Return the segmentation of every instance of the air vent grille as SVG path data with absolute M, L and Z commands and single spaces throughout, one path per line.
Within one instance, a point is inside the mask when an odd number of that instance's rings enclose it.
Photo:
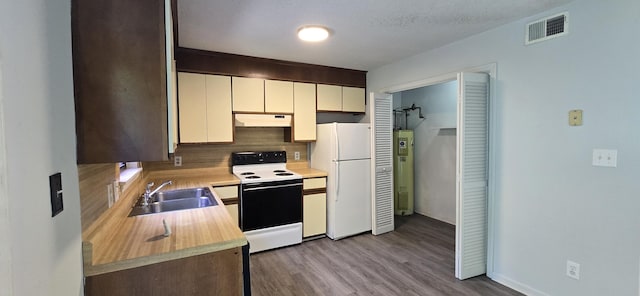
M 564 35 L 567 33 L 568 19 L 568 13 L 563 13 L 549 17 L 527 24 L 525 44 L 530 44 L 546 40 Z

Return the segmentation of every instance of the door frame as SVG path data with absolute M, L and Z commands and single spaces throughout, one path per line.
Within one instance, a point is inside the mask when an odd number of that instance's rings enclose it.
M 483 72 L 489 75 L 489 134 L 488 184 L 487 209 L 487 259 L 486 274 L 489 278 L 493 278 L 494 270 L 494 251 L 495 225 L 494 215 L 495 199 L 495 165 L 496 153 L 495 149 L 497 142 L 495 131 L 497 131 L 497 125 L 495 105 L 496 97 L 497 63 L 492 63 L 463 69 L 457 71 L 431 77 L 415 81 L 393 85 L 374 92 L 389 94 L 442 83 L 457 80 L 457 74 L 463 72 Z

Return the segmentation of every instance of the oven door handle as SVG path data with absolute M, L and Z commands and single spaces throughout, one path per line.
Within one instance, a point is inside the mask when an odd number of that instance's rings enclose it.
M 302 186 L 302 183 L 297 183 L 293 184 L 281 185 L 265 186 L 248 188 L 244 188 L 241 190 L 246 191 L 252 191 L 265 189 L 269 189 L 280 188 L 289 187 Z

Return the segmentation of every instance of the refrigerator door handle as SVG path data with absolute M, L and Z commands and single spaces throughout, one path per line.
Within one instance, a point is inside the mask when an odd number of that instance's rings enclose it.
M 335 128 L 334 132 L 336 147 L 336 155 L 335 153 L 336 160 L 341 160 L 340 155 L 340 145 L 339 141 L 338 130 L 337 125 L 333 128 Z
M 335 202 L 339 201 L 338 200 L 338 198 L 340 179 L 339 174 L 340 176 L 340 170 L 339 166 L 340 162 L 336 160 L 335 165 L 335 173 L 336 171 L 335 177 L 336 175 L 335 182 L 335 189 L 336 187 L 335 194 Z
M 335 194 L 335 202 L 339 201 L 338 200 L 338 196 L 339 190 L 340 181 L 339 183 L 340 177 L 339 178 L 340 171 L 339 166 L 341 158 L 340 157 L 340 147 L 337 124 L 335 124 L 334 128 L 334 132 L 336 147 L 335 146 L 336 151 L 335 158 L 336 156 L 335 163 L 335 168 L 336 172 L 335 177 L 336 175 L 335 184 L 336 191 Z

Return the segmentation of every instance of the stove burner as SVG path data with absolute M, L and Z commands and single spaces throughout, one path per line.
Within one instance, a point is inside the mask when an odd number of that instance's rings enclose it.
M 246 179 L 257 179 L 262 177 L 258 176 L 250 175 L 251 176 L 247 176 Z
M 281 173 L 276 173 L 277 176 L 289 176 L 293 175 L 293 173 L 283 172 Z
M 275 170 L 272 172 L 277 173 L 282 173 L 287 172 L 285 170 L 281 170 L 277 169 L 279 170 Z
M 239 175 L 245 176 L 249 175 L 253 175 L 256 173 L 252 172 L 244 172 Z

